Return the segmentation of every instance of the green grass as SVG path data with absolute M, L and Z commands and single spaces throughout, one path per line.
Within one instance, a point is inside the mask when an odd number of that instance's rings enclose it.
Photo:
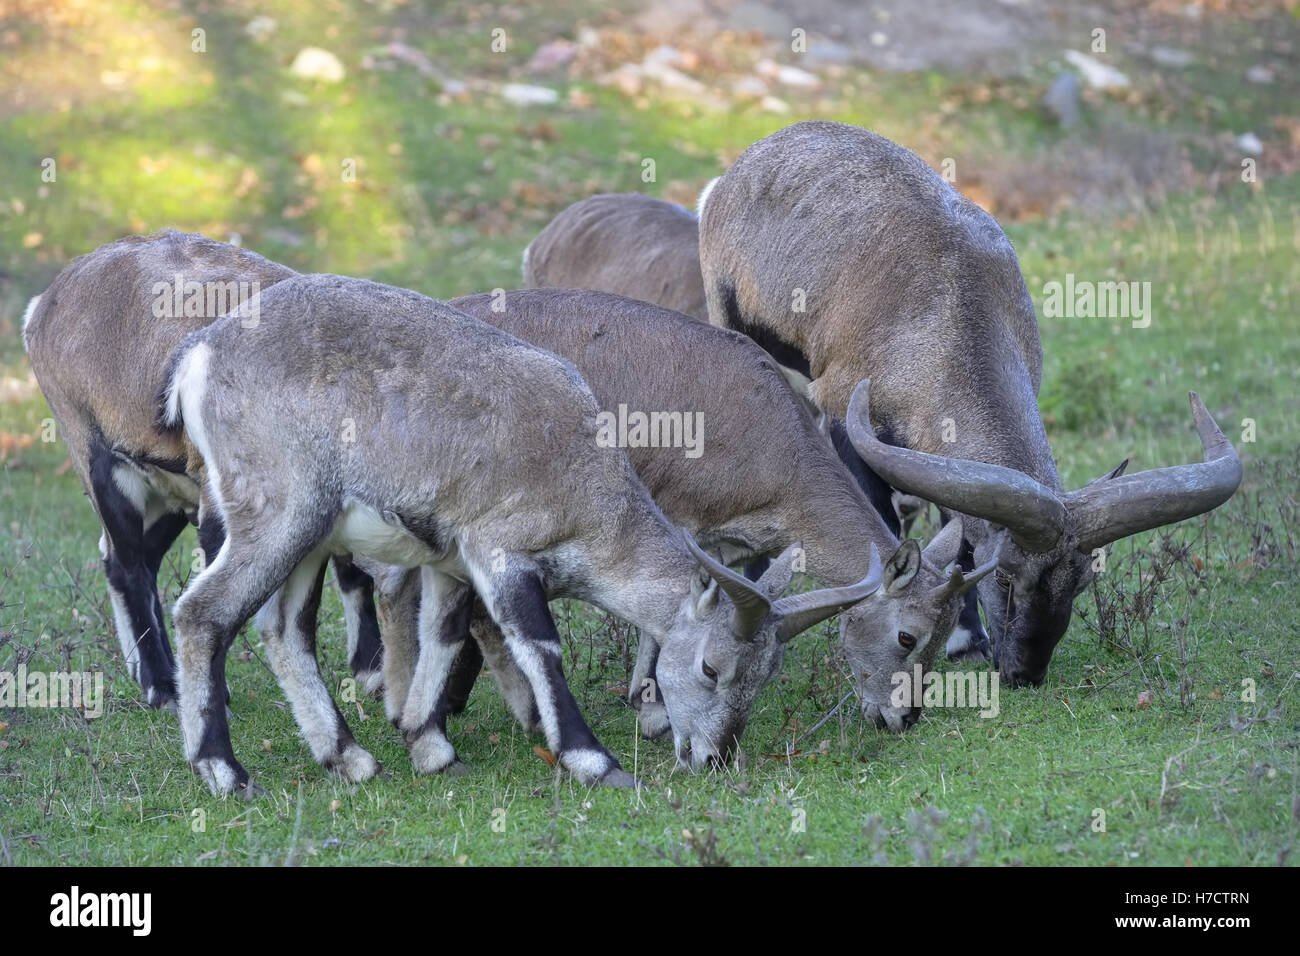
M 907 735 L 891 737 L 863 724 L 852 703 L 812 731 L 848 690 L 828 624 L 797 641 L 780 680 L 762 693 L 744 740 L 748 769 L 697 777 L 675 771 L 669 745 L 637 739 L 634 715 L 610 689 L 626 682 L 627 631 L 581 605 L 557 605 L 570 683 L 598 737 L 652 786 L 639 794 L 586 789 L 544 764 L 485 677 L 450 734 L 472 772 L 460 778 L 418 777 L 377 701 L 344 705 L 357 738 L 385 764 L 387 778 L 352 787 L 329 777 L 310 759 L 250 629 L 238 642 L 229 667 L 235 751 L 269 795 L 251 803 L 213 798 L 183 762 L 175 718 L 145 709 L 119 658 L 98 562 L 96 522 L 60 446 L 39 440 L 47 408 L 30 386 L 16 326 L 23 305 L 69 258 L 126 233 L 172 225 L 227 236 L 299 268 L 359 273 L 443 297 L 517 283 L 519 254 L 543 223 L 567 203 L 602 189 L 689 195 L 748 143 L 791 120 L 743 106 L 725 113 L 652 96 L 646 110 L 584 79 L 539 78 L 590 95 L 591 105 L 517 111 L 484 94 L 447 102 L 415 71 L 363 72 L 358 63 L 396 24 L 452 77 L 520 78 L 517 64 L 548 38 L 614 14 L 517 4 L 515 61 L 487 52 L 487 20 L 347 3 L 330 15 L 279 3 L 265 5 L 281 25 L 263 50 L 240 39 L 253 5 L 195 19 L 116 2 L 93 10 L 87 23 L 24 30 L 23 62 L 38 71 L 43 45 L 95 37 L 80 86 L 33 88 L 37 104 L 0 115 L 0 164 L 22 170 L 0 202 L 0 368 L 0 434 L 32 438 L 0 465 L 0 668 L 103 670 L 109 699 L 103 718 L 32 709 L 0 711 L 0 861 L 22 864 L 453 863 L 909 863 L 1268 864 L 1287 860 L 1297 838 L 1297 484 L 1300 480 L 1300 329 L 1296 320 L 1298 176 L 1269 176 L 1265 185 L 1173 196 L 1159 211 L 1102 221 L 1084 211 L 1008 226 L 1039 309 L 1045 282 L 1076 278 L 1151 281 L 1155 306 L 1151 327 L 1136 330 L 1125 320 L 1045 319 L 1042 407 L 1066 487 L 1077 487 L 1131 456 L 1134 469 L 1187 462 L 1199 455 L 1185 394 L 1196 388 L 1234 441 L 1254 418 L 1243 491 L 1219 512 L 1173 531 L 1190 553 L 1158 587 L 1146 621 L 1131 613 L 1104 634 L 1095 594 L 1085 594 L 1042 688 L 1001 693 L 997 718 L 935 708 Z M 850 75 L 834 95 L 791 99 L 798 117 L 821 115 L 867 123 L 907 143 L 913 120 L 967 85 L 957 78 Z M 984 155 L 1001 145 L 1058 144 L 1062 135 L 1001 99 L 951 115 L 948 140 Z M 1136 589 L 1154 570 L 1151 533 L 1114 546 L 1100 600 Z M 322 44 L 343 56 L 350 79 L 336 88 L 293 83 L 281 71 L 304 43 Z M 332 591 L 322 612 L 322 670 L 336 687 L 344 678 L 342 611 Z M 176 62 L 133 77 L 127 94 L 105 92 L 97 75 L 149 55 Z M 173 601 L 189 575 L 190 531 L 163 568 L 164 600 Z M 58 157 L 59 179 L 42 190 L 39 160 Z M 209 54 L 189 53 L 192 26 L 206 28 Z M 338 164 L 359 158 L 360 183 L 343 184 Z M 658 182 L 641 182 L 641 158 L 656 158 Z M 1240 108 L 1253 121 L 1272 99 Z

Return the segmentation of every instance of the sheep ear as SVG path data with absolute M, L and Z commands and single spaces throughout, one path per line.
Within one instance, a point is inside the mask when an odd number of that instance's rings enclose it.
M 941 569 L 946 567 L 958 559 L 961 547 L 963 532 L 962 520 L 958 515 L 944 525 L 924 549 L 923 554 L 924 558 L 936 567 Z
M 704 569 L 699 569 L 691 578 L 691 595 L 693 611 L 697 617 L 702 616 L 717 604 L 719 594 L 716 581 L 712 579 Z
M 903 542 L 886 563 L 883 570 L 883 586 L 886 593 L 894 594 L 906 588 L 921 568 L 921 550 L 918 542 L 912 538 Z

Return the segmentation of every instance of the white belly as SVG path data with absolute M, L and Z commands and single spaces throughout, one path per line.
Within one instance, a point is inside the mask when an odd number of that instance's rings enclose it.
M 388 520 L 373 507 L 356 501 L 348 501 L 330 534 L 328 547 L 336 553 L 349 553 L 387 564 L 406 568 L 429 565 L 456 577 L 464 578 L 464 569 L 454 542 L 447 553 L 437 553 L 395 520 Z

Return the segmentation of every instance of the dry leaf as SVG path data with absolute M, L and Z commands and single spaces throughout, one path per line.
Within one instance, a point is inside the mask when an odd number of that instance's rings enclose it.
M 329 803 L 329 809 L 332 814 L 341 809 L 342 805 L 341 800 L 335 799 Z
M 533 750 L 542 760 L 546 762 L 548 766 L 555 766 L 557 761 L 555 756 L 545 748 L 538 745 L 534 745 Z

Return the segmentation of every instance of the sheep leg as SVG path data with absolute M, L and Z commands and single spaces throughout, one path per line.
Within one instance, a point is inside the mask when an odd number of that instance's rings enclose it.
M 303 736 L 316 760 L 325 768 L 352 782 L 367 780 L 379 773 L 380 766 L 372 755 L 356 743 L 319 670 L 316 651 L 317 621 L 325 568 L 325 555 L 316 553 L 303 560 L 293 571 L 283 585 L 258 613 L 256 622 L 266 649 L 270 665 L 286 695 Z
M 449 712 L 448 679 L 468 635 L 469 623 L 468 615 L 473 592 L 467 584 L 431 567 L 420 568 L 421 580 L 419 611 L 419 655 L 399 724 L 407 739 L 413 762 L 419 772 L 426 773 L 445 771 L 459 773 L 465 770 L 446 734 L 446 720 Z

